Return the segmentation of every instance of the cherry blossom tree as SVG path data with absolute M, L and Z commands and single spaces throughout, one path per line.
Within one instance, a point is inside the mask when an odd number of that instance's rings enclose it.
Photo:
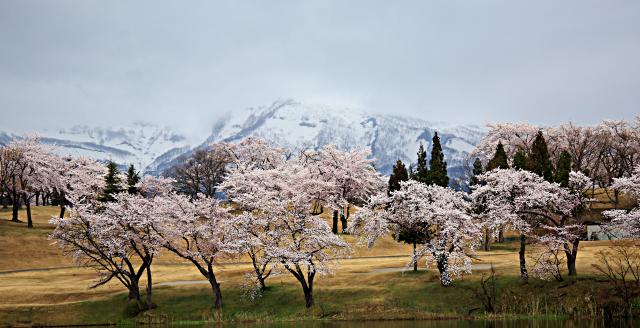
M 243 213 L 235 218 L 236 230 L 245 237 L 240 239 L 243 243 L 247 254 L 251 260 L 256 281 L 262 290 L 266 288 L 266 280 L 276 268 L 278 262 L 266 252 L 265 245 L 262 240 L 269 237 L 274 228 L 268 212 L 262 211 L 262 200 L 278 196 L 273 194 L 261 194 L 269 191 L 262 186 L 262 181 L 270 179 L 269 175 L 264 172 L 284 165 L 291 157 L 284 149 L 270 146 L 265 140 L 257 138 L 247 138 L 236 144 L 226 143 L 213 144 L 212 147 L 226 153 L 229 159 L 228 174 L 220 187 L 233 202 L 236 209 Z
M 93 159 L 86 157 L 67 157 L 62 159 L 62 164 L 59 168 L 58 174 L 60 177 L 58 184 L 55 188 L 60 197 L 60 213 L 59 217 L 63 219 L 67 204 L 73 205 L 75 204 L 92 202 L 96 201 L 98 196 L 104 188 L 105 183 L 104 177 L 107 172 L 107 168 L 102 164 Z
M 299 157 L 301 164 L 305 166 L 312 178 L 318 181 L 314 203 L 328 206 L 334 209 L 339 209 L 347 222 L 349 218 L 351 205 L 359 206 L 365 204 L 371 195 L 379 192 L 385 188 L 384 182 L 380 175 L 374 168 L 368 151 L 360 151 L 353 149 L 349 151 L 343 151 L 330 144 L 317 151 L 310 151 L 302 152 Z M 335 221 L 338 216 L 334 216 Z
M 520 249 L 519 253 L 521 280 L 528 281 L 525 252 L 527 234 L 532 233 L 533 228 L 543 223 L 559 226 L 563 226 L 563 219 L 570 215 L 576 206 L 575 198 L 565 189 L 554 183 L 550 183 L 534 173 L 523 170 L 505 169 L 496 169 L 478 177 L 480 183 L 474 187 L 472 197 L 476 206 L 481 206 L 480 216 L 488 227 L 495 232 L 500 225 L 520 232 Z
M 467 272 L 471 272 L 471 257 L 481 238 L 482 232 L 482 224 L 471 215 L 471 204 L 465 198 L 464 193 L 455 191 L 451 189 L 434 185 L 428 185 L 411 180 L 406 182 L 401 182 L 400 190 L 393 192 L 391 196 L 381 195 L 372 197 L 368 205 L 357 213 L 351 229 L 353 233 L 361 236 L 361 240 L 372 246 L 376 239 L 390 233 L 397 235 L 400 231 L 410 229 L 422 229 L 424 239 L 420 248 L 411 260 L 411 264 L 425 255 L 429 258 L 428 262 L 435 264 L 440 274 L 440 281 L 442 286 L 450 286 L 453 276 Z
M 97 203 L 76 198 L 73 192 L 67 195 L 74 205 L 69 218 L 53 218 L 49 221 L 56 226 L 49 238 L 59 245 L 64 252 L 71 257 L 80 265 L 92 266 L 98 271 L 99 279 L 90 287 L 94 288 L 106 284 L 115 278 L 129 290 L 129 299 L 135 301 L 140 311 L 152 308 L 152 288 L 151 265 L 155 255 L 159 252 L 161 246 L 153 236 L 153 223 L 155 219 L 154 213 L 155 205 L 151 200 L 138 195 L 133 195 L 126 193 L 117 194 L 115 202 L 97 205 Z M 145 272 L 147 280 L 146 303 L 142 301 L 139 289 L 140 280 Z
M 244 231 L 249 232 L 250 246 L 260 248 L 261 259 L 255 257 L 256 252 L 249 250 L 259 280 L 268 270 L 264 263 L 272 260 L 294 276 L 302 287 L 306 306 L 310 307 L 314 305 L 313 288 L 316 274 L 322 275 L 330 273 L 336 260 L 350 250 L 348 243 L 332 233 L 327 223 L 320 217 L 312 213 L 312 203 L 318 199 L 318 190 L 326 190 L 328 183 L 313 178 L 307 167 L 302 165 L 294 158 L 277 163 L 269 161 L 267 166 L 244 164 L 233 170 L 223 184 L 223 188 L 232 202 L 245 212 L 239 219 Z M 262 158 L 262 156 L 255 156 L 251 158 Z
M 602 212 L 604 216 L 611 220 L 604 226 L 605 228 L 612 231 L 624 231 L 627 236 L 634 238 L 640 236 L 640 207 L 637 206 L 629 210 L 619 209 Z M 633 176 L 615 179 L 613 185 L 616 189 L 627 193 L 631 196 L 636 197 L 638 203 L 640 203 L 640 164 L 635 168 Z
M 220 286 L 214 270 L 218 260 L 237 256 L 242 250 L 243 242 L 241 237 L 234 228 L 233 217 L 227 208 L 221 205 L 218 199 L 202 195 L 192 200 L 189 196 L 169 192 L 162 196 L 154 198 L 154 214 L 157 219 L 154 228 L 160 245 L 176 255 L 191 262 L 211 286 L 213 297 L 213 309 L 220 309 L 222 305 L 222 295 Z
M 2 173 L 10 175 L 1 179 L 3 183 L 3 189 L 10 190 L 13 200 L 13 220 L 17 221 L 17 212 L 19 204 L 19 199 L 22 198 L 26 207 L 27 220 L 29 229 L 33 227 L 31 212 L 31 203 L 34 197 L 43 190 L 48 190 L 57 185 L 59 180 L 58 169 L 61 165 L 61 161 L 59 157 L 54 154 L 54 149 L 41 144 L 38 137 L 30 137 L 22 139 L 15 139 L 2 150 Z
M 502 143 L 509 159 L 512 159 L 515 153 L 520 149 L 528 153 L 538 132 L 542 128 L 526 123 L 498 123 L 487 125 L 489 131 L 477 146 L 470 154 L 470 158 L 480 158 L 485 164 L 493 155 L 498 143 Z

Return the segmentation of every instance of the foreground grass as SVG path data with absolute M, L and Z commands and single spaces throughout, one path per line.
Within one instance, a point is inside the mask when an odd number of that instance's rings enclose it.
M 211 291 L 201 275 L 189 264 L 163 252 L 154 263 L 154 300 L 158 308 L 133 316 L 122 287 L 116 281 L 96 289 L 87 289 L 97 274 L 90 268 L 75 268 L 46 237 L 53 228 L 46 221 L 59 211 L 54 207 L 34 207 L 34 229 L 27 229 L 25 223 L 9 222 L 10 213 L 7 209 L 0 212 L 0 325 L 51 325 L 127 323 L 143 322 L 150 323 L 219 322 L 319 320 L 365 320 L 475 318 L 487 317 L 471 289 L 477 287 L 480 276 L 487 273 L 487 264 L 493 264 L 499 276 L 498 285 L 497 317 L 541 316 L 546 317 L 592 317 L 598 315 L 611 293 L 606 283 L 598 280 L 592 267 L 597 252 L 610 246 L 607 241 L 582 242 L 577 265 L 580 279 L 558 283 L 533 280 L 527 285 L 520 285 L 518 278 L 517 240 L 508 235 L 506 243 L 493 245 L 491 252 L 478 252 L 474 274 L 457 281 L 454 287 L 440 288 L 435 270 L 412 272 L 399 272 L 406 264 L 412 247 L 385 237 L 371 249 L 354 247 L 354 258 L 341 260 L 335 275 L 320 277 L 316 280 L 315 293 L 316 306 L 306 310 L 299 285 L 286 273 L 268 280 L 271 288 L 253 302 L 242 295 L 243 273 L 250 271 L 250 266 L 242 263 L 226 263 L 219 267 L 217 274 L 222 282 L 224 305 L 222 312 L 211 311 Z M 199 281 L 204 283 L 184 285 L 170 285 L 182 281 Z M 352 235 L 344 238 L 355 246 L 356 240 Z
M 254 301 L 243 296 L 242 290 L 235 286 L 223 287 L 224 307 L 221 311 L 213 311 L 211 307 L 211 294 L 206 285 L 186 287 L 160 287 L 155 289 L 154 295 L 155 309 L 136 315 L 132 311 L 132 305 L 127 303 L 126 293 L 119 293 L 97 300 L 52 305 L 11 307 L 0 308 L 0 322 L 10 325 L 42 325 L 160 323 L 246 322 L 251 321 L 262 322 L 312 320 L 403 320 L 473 318 L 487 318 L 479 301 L 473 295 L 471 289 L 478 286 L 477 278 L 457 282 L 455 286 L 446 288 L 439 286 L 435 273 L 422 271 L 417 273 L 405 273 L 397 272 L 364 277 L 351 287 L 343 285 L 333 286 L 326 281 L 316 291 L 316 305 L 310 309 L 304 308 L 304 301 L 299 286 L 289 282 L 277 283 L 271 280 L 271 287 Z M 606 283 L 590 277 L 558 283 L 534 280 L 527 285 L 521 285 L 516 277 L 499 277 L 498 288 L 497 314 L 490 317 L 516 318 L 520 316 L 553 318 L 578 317 L 594 317 L 598 315 L 594 300 L 603 297 L 607 290 Z

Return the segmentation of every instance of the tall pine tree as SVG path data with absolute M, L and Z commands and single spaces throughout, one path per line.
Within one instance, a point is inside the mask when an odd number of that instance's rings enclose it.
M 98 200 L 102 202 L 111 202 L 115 201 L 114 195 L 119 193 L 123 191 L 121 184 L 121 179 L 119 175 L 120 174 L 116 164 L 111 160 L 107 165 L 108 172 L 105 177 L 105 186 L 102 192 L 98 197 Z
M 131 164 L 128 169 L 127 171 L 126 178 L 128 192 L 131 194 L 136 194 L 138 193 L 138 189 L 135 185 L 140 181 L 140 177 L 138 173 L 135 169 L 133 164 Z
M 496 151 L 493 158 L 489 161 L 487 165 L 486 170 L 489 171 L 493 170 L 497 168 L 504 169 L 509 169 L 508 158 L 503 145 L 500 141 L 496 147 Z
M 521 148 L 519 148 L 517 152 L 515 154 L 513 160 L 513 168 L 516 169 L 523 170 L 527 170 L 527 157 L 525 151 Z
M 561 154 L 556 165 L 555 182 L 559 183 L 563 187 L 568 187 L 569 183 L 569 177 L 570 175 L 572 162 L 570 153 L 565 150 Z
M 388 196 L 394 191 L 400 190 L 400 182 L 409 180 L 409 176 L 406 168 L 404 164 L 401 160 L 397 160 L 396 164 L 393 167 L 393 171 L 389 178 L 388 187 Z
M 439 186 L 446 187 L 449 185 L 449 178 L 447 174 L 447 164 L 444 159 L 444 155 L 442 149 L 439 136 L 436 131 L 432 140 L 432 144 L 431 157 L 429 161 L 429 169 L 427 175 L 428 178 L 427 181 L 428 184 L 434 184 Z
M 535 173 L 544 178 L 546 181 L 553 182 L 554 179 L 553 174 L 553 169 L 548 150 L 547 144 L 541 130 L 538 133 L 532 145 L 531 151 L 527 160 L 528 168 L 531 172 Z
M 413 175 L 415 180 L 424 183 L 428 183 L 428 177 L 427 158 L 427 154 L 421 141 L 417 154 L 418 158 L 417 165 L 415 172 Z

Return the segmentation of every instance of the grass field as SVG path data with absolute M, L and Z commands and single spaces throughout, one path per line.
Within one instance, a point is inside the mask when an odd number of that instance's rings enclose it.
M 95 289 L 87 288 L 95 278 L 95 272 L 90 268 L 77 268 L 46 238 L 52 228 L 47 222 L 49 217 L 58 213 L 55 207 L 34 207 L 35 229 L 26 229 L 26 223 L 9 222 L 10 210 L 0 210 L 0 323 L 7 325 L 88 324 L 142 321 L 189 322 L 228 320 L 232 321 L 322 319 L 421 319 L 463 317 L 482 313 L 476 310 L 480 305 L 469 288 L 477 286 L 479 278 L 492 263 L 499 276 L 500 306 L 503 312 L 518 315 L 589 315 L 596 310 L 591 307 L 592 299 L 607 290 L 606 283 L 596 278 L 592 265 L 597 251 L 608 248 L 609 242 L 603 241 L 582 242 L 577 262 L 579 278 L 559 283 L 534 280 L 524 286 L 518 283 L 518 258 L 515 240 L 495 246 L 491 252 L 478 251 L 474 273 L 456 281 L 455 287 L 443 288 L 438 285 L 437 271 L 431 268 L 414 273 L 405 269 L 412 246 L 396 242 L 390 237 L 383 239 L 371 249 L 355 247 L 351 258 L 341 260 L 335 274 L 317 278 L 315 290 L 316 306 L 310 310 L 305 309 L 301 290 L 296 282 L 286 273 L 268 279 L 269 288 L 260 299 L 252 301 L 243 297 L 241 288 L 244 273 L 249 271 L 250 266 L 239 262 L 246 260 L 241 258 L 232 263 L 223 263 L 218 269 L 223 295 L 224 309 L 218 313 L 211 310 L 211 292 L 206 282 L 192 266 L 168 254 L 163 254 L 154 261 L 154 301 L 159 307 L 134 317 L 129 314 L 124 288 L 113 282 Z M 348 241 L 355 244 L 354 236 L 344 236 Z

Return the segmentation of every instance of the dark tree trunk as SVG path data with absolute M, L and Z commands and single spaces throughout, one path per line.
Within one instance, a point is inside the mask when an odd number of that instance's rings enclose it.
M 62 202 L 60 205 L 60 209 L 59 218 L 64 218 L 65 210 L 66 208 L 64 204 Z
M 220 284 L 215 281 L 215 278 L 214 280 L 210 280 L 210 284 L 212 289 L 213 299 L 213 308 L 217 310 L 222 308 L 222 296 L 220 286 Z
M 525 247 L 526 249 L 526 237 L 523 233 L 520 236 L 520 242 L 519 259 L 520 269 L 521 281 L 525 283 L 529 282 L 528 281 L 528 274 L 526 266 Z
M 341 213 L 340 220 L 341 222 L 342 230 L 341 230 L 343 234 L 346 233 L 347 227 L 347 220 L 343 213 L 342 215 Z
M 413 253 L 414 257 L 413 270 L 415 272 L 417 272 L 418 266 L 416 255 L 416 242 L 414 242 L 413 245 Z
M 14 193 L 12 197 L 12 221 L 17 222 L 19 222 L 18 217 L 18 213 L 20 206 L 20 199 L 16 192 Z
M 502 226 L 500 226 L 499 230 L 498 239 L 498 243 L 504 243 L 505 239 L 504 238 L 504 227 Z
M 333 216 L 332 233 L 337 234 L 338 232 L 338 211 L 334 209 Z
M 38 192 L 36 192 L 35 195 L 35 206 L 38 206 L 39 204 L 40 193 Z
M 222 297 L 220 285 L 217 281 L 211 264 L 208 264 L 208 279 L 210 283 L 212 290 L 213 295 L 214 305 L 213 304 L 214 309 L 218 310 L 222 308 Z
M 491 233 L 489 229 L 487 228 L 486 227 L 484 234 L 485 232 L 484 238 L 483 249 L 486 251 L 490 251 L 491 247 L 490 245 L 491 243 Z
M 150 265 L 146 267 L 147 275 L 147 281 L 146 302 L 146 307 L 147 309 L 151 309 L 153 308 L 152 295 L 152 278 L 151 267 Z
M 571 245 L 571 249 L 568 244 L 564 244 L 565 254 L 567 259 L 567 263 L 568 275 L 571 276 L 576 276 L 577 274 L 576 266 L 576 262 L 578 251 L 579 244 L 580 240 L 576 239 Z
M 27 220 L 28 224 L 27 225 L 28 228 L 33 228 L 33 225 L 31 211 L 30 201 L 26 193 L 24 193 L 23 196 L 26 208 Z
M 307 288 L 303 288 L 304 295 L 305 301 L 305 306 L 306 308 L 310 308 L 314 305 L 313 292 L 312 287 L 310 286 Z
M 140 295 L 139 286 L 139 282 L 136 277 L 132 277 L 131 285 L 129 287 L 129 292 L 128 299 L 130 300 L 134 300 L 136 303 L 139 312 L 144 310 L 144 306 L 141 299 Z

